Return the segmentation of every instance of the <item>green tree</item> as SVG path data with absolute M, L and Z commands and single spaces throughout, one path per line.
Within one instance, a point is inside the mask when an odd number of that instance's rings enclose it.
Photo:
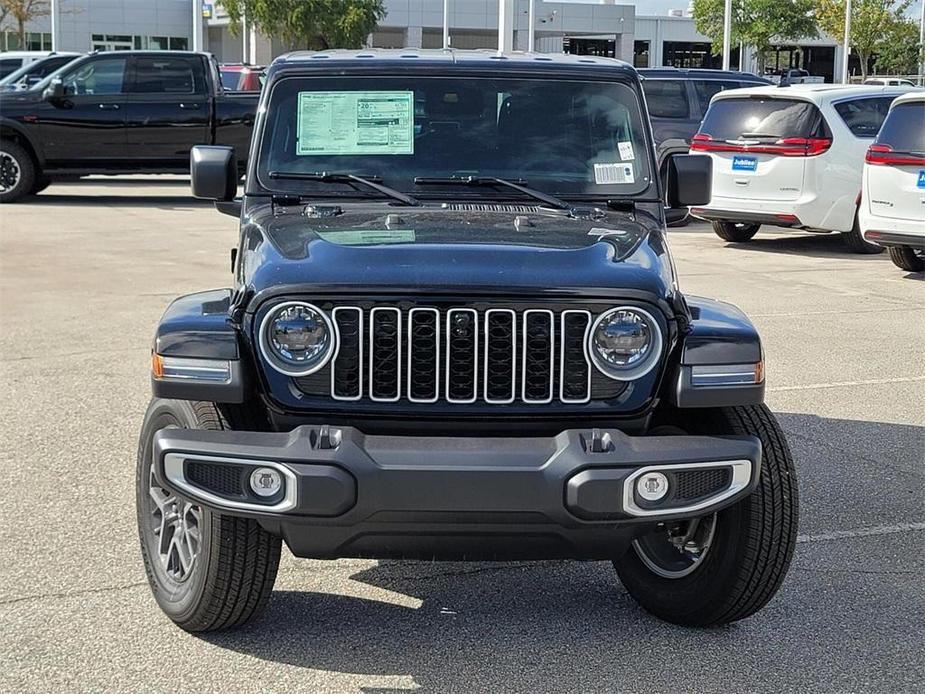
M 869 62 L 873 55 L 885 49 L 891 50 L 889 44 L 895 35 L 896 26 L 907 21 L 904 14 L 911 4 L 911 0 L 852 0 L 850 44 L 859 59 L 863 78 L 867 78 Z M 841 39 L 844 32 L 845 0 L 816 0 L 816 9 L 815 14 L 820 27 L 831 36 Z M 913 51 L 918 42 L 916 37 L 913 41 Z
M 916 73 L 923 48 L 919 43 L 919 27 L 914 21 L 904 18 L 892 25 L 886 33 L 883 40 L 876 48 L 875 66 L 878 73 L 885 74 L 902 74 L 907 75 Z
M 378 23 L 386 14 L 382 0 L 222 0 L 232 22 L 232 27 L 237 31 L 243 18 L 266 36 L 279 38 L 291 47 L 303 47 L 311 49 L 344 48 L 360 48 Z
M 732 46 L 743 43 L 754 48 L 757 55 L 759 74 L 765 70 L 765 53 L 776 43 L 816 37 L 818 33 L 813 16 L 813 0 L 733 0 L 732 25 Z M 693 0 L 693 15 L 698 31 L 711 39 L 714 54 L 722 53 L 724 0 Z

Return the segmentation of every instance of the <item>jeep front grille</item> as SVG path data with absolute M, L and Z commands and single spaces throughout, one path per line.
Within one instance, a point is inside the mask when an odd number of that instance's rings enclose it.
M 586 336 L 593 318 L 589 310 L 532 308 L 391 306 L 369 304 L 362 306 L 337 305 L 329 312 L 338 330 L 338 349 L 330 365 L 316 375 L 294 379 L 298 388 L 308 395 L 327 395 L 340 401 L 355 401 L 472 404 L 542 404 L 557 401 L 573 405 L 618 395 L 625 385 L 602 376 L 590 365 L 585 348 Z

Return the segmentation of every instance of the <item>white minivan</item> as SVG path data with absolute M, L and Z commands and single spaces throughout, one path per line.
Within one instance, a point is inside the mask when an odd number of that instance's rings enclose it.
M 864 166 L 861 204 L 859 211 L 859 224 L 866 240 L 887 247 L 891 258 L 897 266 L 907 271 L 920 272 L 925 268 L 925 91 L 917 91 L 899 97 L 894 101 L 877 137 L 868 149 Z
M 715 95 L 691 147 L 691 152 L 704 152 L 713 158 L 712 199 L 708 206 L 692 209 L 693 215 L 712 221 L 715 233 L 726 241 L 747 241 L 756 234 L 762 224 L 818 232 L 842 232 L 849 249 L 861 253 L 882 253 L 882 247 L 864 240 L 857 223 L 863 161 L 868 146 L 876 136 L 893 100 L 910 88 L 863 85 L 857 86 L 805 84 L 786 87 L 762 87 L 723 91 Z

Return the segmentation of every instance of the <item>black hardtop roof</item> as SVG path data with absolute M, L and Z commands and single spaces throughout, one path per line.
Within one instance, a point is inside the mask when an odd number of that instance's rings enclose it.
M 770 80 L 749 72 L 700 68 L 678 68 L 665 66 L 654 68 L 641 68 L 637 70 L 642 78 L 659 78 L 663 77 L 679 79 L 738 79 L 752 81 L 762 84 L 771 84 Z
M 349 70 L 387 69 L 432 68 L 439 71 L 478 69 L 546 72 L 560 70 L 572 73 L 579 71 L 598 74 L 605 72 L 635 75 L 635 69 L 625 62 L 610 58 L 581 55 L 516 52 L 505 53 L 487 49 L 468 50 L 446 49 L 365 49 L 355 50 L 297 51 L 276 58 L 271 66 L 271 72 L 288 72 L 308 68 L 314 71 L 322 64 L 328 69 Z

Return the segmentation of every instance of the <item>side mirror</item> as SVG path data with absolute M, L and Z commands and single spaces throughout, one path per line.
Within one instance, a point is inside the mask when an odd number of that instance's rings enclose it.
M 66 95 L 66 91 L 63 82 L 59 79 L 55 79 L 45 89 L 42 96 L 45 101 L 53 101 L 63 99 Z
M 228 202 L 233 200 L 236 194 L 238 177 L 235 153 L 233 147 L 200 145 L 192 147 L 190 159 L 191 187 L 193 196 L 218 202 Z
M 712 190 L 712 159 L 705 155 L 693 155 L 688 154 L 673 156 L 669 161 L 667 180 L 667 203 L 669 207 L 674 208 L 708 204 L 711 200 Z

